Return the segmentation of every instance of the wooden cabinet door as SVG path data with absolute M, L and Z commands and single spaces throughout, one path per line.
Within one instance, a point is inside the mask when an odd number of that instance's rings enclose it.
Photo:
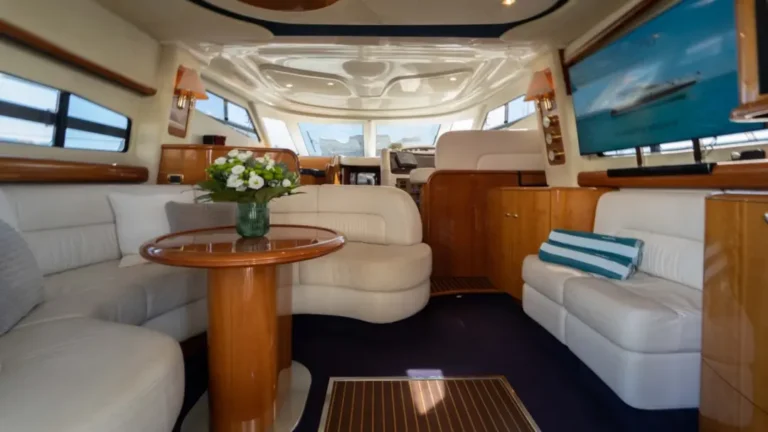
M 707 202 L 705 240 L 705 272 L 703 318 L 702 355 L 713 371 L 734 388 L 745 398 L 763 410 L 768 411 L 768 313 L 768 255 L 766 251 L 768 239 L 768 200 L 764 197 L 748 197 L 739 202 L 736 197 L 712 197 Z M 712 390 L 703 385 L 702 395 Z
M 529 255 L 537 254 L 541 244 L 546 240 L 550 232 L 550 191 L 520 190 L 509 194 L 511 213 L 504 221 L 510 225 L 509 229 L 514 240 L 511 246 L 511 253 L 508 286 L 508 292 L 518 299 L 522 299 L 523 284 L 522 271 L 523 260 Z
M 495 287 L 504 291 L 516 298 L 522 299 L 522 264 L 526 256 L 537 253 L 541 243 L 546 240 L 550 230 L 550 191 L 546 189 L 495 189 L 490 192 L 488 200 L 488 275 Z
M 514 200 L 510 198 L 511 192 L 500 189 L 494 189 L 489 193 L 487 214 L 488 218 L 487 234 L 488 252 L 488 268 L 487 273 L 492 284 L 497 288 L 504 291 L 510 292 L 510 280 L 514 278 L 513 269 L 513 259 L 512 250 L 515 244 L 514 224 L 510 224 L 510 218 L 514 211 L 513 205 Z

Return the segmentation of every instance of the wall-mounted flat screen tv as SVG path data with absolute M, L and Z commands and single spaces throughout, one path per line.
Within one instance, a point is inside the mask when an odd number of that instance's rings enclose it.
M 763 124 L 741 124 L 730 122 L 730 112 L 739 105 L 738 92 L 737 47 L 734 0 L 682 0 L 669 9 L 569 69 L 573 92 L 581 154 L 589 154 L 762 129 Z

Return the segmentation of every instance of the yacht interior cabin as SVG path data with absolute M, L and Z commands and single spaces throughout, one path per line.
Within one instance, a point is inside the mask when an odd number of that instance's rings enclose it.
M 291 431 L 440 432 L 732 432 L 768 432 L 768 2 L 757 0 L 0 0 L 0 432 L 286 432 Z

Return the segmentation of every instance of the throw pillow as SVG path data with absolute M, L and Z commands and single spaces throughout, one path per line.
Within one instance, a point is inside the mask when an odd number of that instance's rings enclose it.
M 618 280 L 625 280 L 632 276 L 636 270 L 636 266 L 631 263 L 628 259 L 614 255 L 597 252 L 593 250 L 568 246 L 547 241 L 542 244 L 539 251 L 539 260 L 577 269 L 586 272 Z
M 211 228 L 234 225 L 236 217 L 237 207 L 237 203 L 219 203 L 189 204 L 174 202 L 168 202 L 165 207 L 171 233 L 200 229 Z
M 584 249 L 595 252 L 613 256 L 618 261 L 627 261 L 636 266 L 639 266 L 642 255 L 643 241 L 638 239 L 612 236 L 587 232 L 556 229 L 551 232 L 547 242 L 560 246 Z
M 170 194 L 136 195 L 120 193 L 109 193 L 109 198 L 116 220 L 116 227 L 119 246 L 123 258 L 119 267 L 127 267 L 147 262 L 139 256 L 139 249 L 143 243 L 157 237 L 170 233 L 170 227 L 165 212 L 165 205 L 169 202 L 193 203 L 194 199 L 193 193 L 187 191 L 183 193 Z
M 0 219 L 0 336 L 9 330 L 43 300 L 43 275 L 31 250 L 20 234 L 14 228 Z

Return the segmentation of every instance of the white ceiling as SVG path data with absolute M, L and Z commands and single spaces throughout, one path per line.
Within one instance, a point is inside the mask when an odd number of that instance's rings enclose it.
M 227 17 L 186 0 L 96 0 L 162 42 L 176 42 L 211 62 L 203 71 L 205 76 L 254 100 L 295 112 L 329 116 L 407 117 L 445 114 L 462 110 L 482 102 L 512 81 L 531 73 L 524 67 L 536 55 L 552 47 L 563 47 L 630 0 L 570 0 L 547 15 L 509 30 L 498 38 L 479 39 L 446 37 L 432 38 L 274 36 L 270 30 L 308 29 L 302 25 L 342 25 L 347 30 L 351 24 L 430 25 L 429 29 L 442 28 L 446 25 L 485 24 L 479 28 L 523 20 L 554 8 L 559 0 L 517 0 L 513 6 L 503 6 L 500 0 L 342 0 L 324 9 L 304 12 L 278 12 L 254 7 L 237 0 L 200 0 L 260 21 L 264 26 Z
M 401 116 L 453 111 L 477 103 L 515 78 L 524 70 L 524 65 L 537 54 L 535 47 L 523 44 L 513 46 L 499 41 L 464 41 L 464 44 L 432 42 L 426 43 L 400 41 L 358 45 L 321 43 L 310 44 L 295 41 L 291 43 L 270 43 L 252 46 L 224 47 L 204 46 L 196 48 L 213 59 L 203 75 L 246 93 L 253 99 L 295 111 L 321 113 L 326 115 L 349 116 L 363 111 L 378 116 Z

